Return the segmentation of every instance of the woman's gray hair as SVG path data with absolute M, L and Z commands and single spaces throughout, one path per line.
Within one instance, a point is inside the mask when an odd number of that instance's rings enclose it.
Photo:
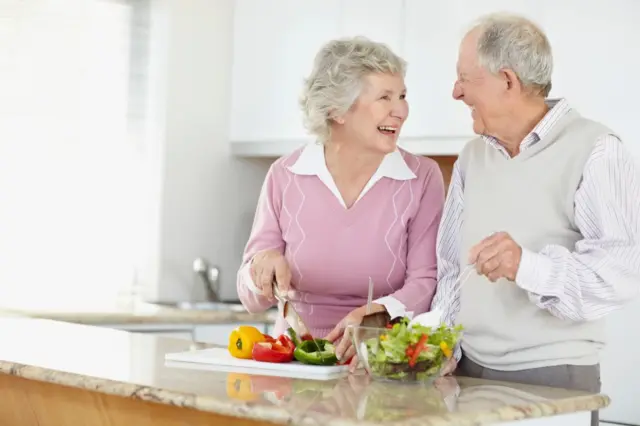
M 546 97 L 550 94 L 553 65 L 552 50 L 548 39 L 543 31 L 533 21 L 517 15 L 504 13 L 498 13 L 485 16 L 472 27 L 479 30 L 479 36 L 477 48 L 479 63 L 491 73 L 496 73 L 502 69 L 510 69 L 515 73 L 523 85 L 533 93 Z
M 315 58 L 312 71 L 305 80 L 301 97 L 299 103 L 303 113 L 305 127 L 323 143 L 329 139 L 331 134 L 331 118 L 344 114 L 350 109 L 361 93 L 365 77 L 370 74 L 377 73 L 401 74 L 404 78 L 406 71 L 406 62 L 398 56 L 385 44 L 375 42 L 364 37 L 354 37 L 329 41 L 320 49 Z

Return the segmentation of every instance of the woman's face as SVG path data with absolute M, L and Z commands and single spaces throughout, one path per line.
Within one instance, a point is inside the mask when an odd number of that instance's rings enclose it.
M 360 144 L 363 148 L 384 153 L 392 152 L 396 149 L 399 133 L 408 115 L 408 104 L 406 98 L 406 89 L 402 75 L 394 74 L 376 73 L 365 77 L 362 93 L 348 112 L 337 120 L 341 139 L 347 141 Z

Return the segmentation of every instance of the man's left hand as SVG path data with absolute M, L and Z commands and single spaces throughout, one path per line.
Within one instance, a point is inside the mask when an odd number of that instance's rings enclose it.
M 470 250 L 469 261 L 470 264 L 475 264 L 478 273 L 486 276 L 493 283 L 502 277 L 515 282 L 522 254 L 522 247 L 516 243 L 508 233 L 504 232 L 498 232 L 484 239 Z

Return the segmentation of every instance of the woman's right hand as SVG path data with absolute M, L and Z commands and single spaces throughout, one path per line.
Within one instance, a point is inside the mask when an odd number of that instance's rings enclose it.
M 275 278 L 278 288 L 281 294 L 286 295 L 290 289 L 291 273 L 287 262 L 283 255 L 278 250 L 265 250 L 257 253 L 254 257 L 250 267 L 251 277 L 256 287 L 261 290 L 262 294 L 270 300 L 274 300 L 273 293 L 272 284 Z

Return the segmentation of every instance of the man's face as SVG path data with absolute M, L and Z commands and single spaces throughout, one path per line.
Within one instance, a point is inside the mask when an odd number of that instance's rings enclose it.
M 504 79 L 492 74 L 484 68 L 479 65 L 477 53 L 478 33 L 472 30 L 462 41 L 460 46 L 457 67 L 458 78 L 454 85 L 453 94 L 454 99 L 462 101 L 470 107 L 473 121 L 473 130 L 477 134 L 491 135 L 506 118 L 509 108 L 507 89 L 507 84 Z

